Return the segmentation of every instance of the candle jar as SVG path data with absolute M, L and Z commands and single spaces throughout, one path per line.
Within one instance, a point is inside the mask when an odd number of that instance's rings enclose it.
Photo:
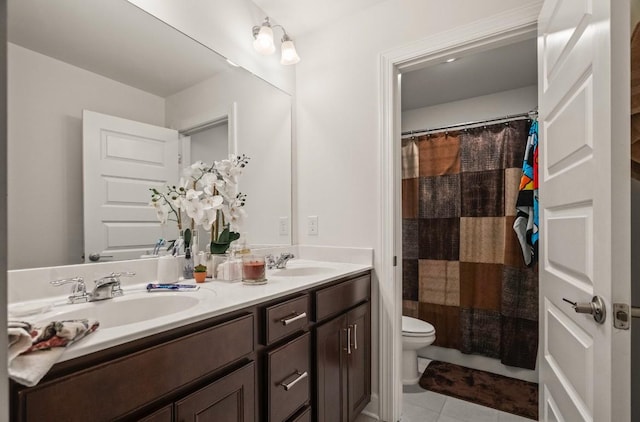
M 265 272 L 265 260 L 263 256 L 251 255 L 247 255 L 242 258 L 243 278 L 243 282 L 253 283 L 262 282 L 266 281 Z

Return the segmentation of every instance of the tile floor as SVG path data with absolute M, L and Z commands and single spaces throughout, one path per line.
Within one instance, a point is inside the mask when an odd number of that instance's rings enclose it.
M 466 401 L 425 390 L 418 386 L 404 387 L 403 402 L 403 408 L 401 422 L 531 422 L 533 420 L 479 405 Z M 423 372 L 430 361 L 426 359 L 419 359 L 419 370 Z

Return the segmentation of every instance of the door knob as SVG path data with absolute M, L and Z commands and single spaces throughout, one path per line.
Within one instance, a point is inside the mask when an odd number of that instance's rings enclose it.
M 589 314 L 593 316 L 594 320 L 600 324 L 604 324 L 606 317 L 606 309 L 605 304 L 601 297 L 595 295 L 590 302 L 586 303 L 573 302 L 565 298 L 562 300 L 570 304 L 571 304 L 576 313 Z
M 97 262 L 102 258 L 113 258 L 113 256 L 109 256 L 101 255 L 100 253 L 96 252 L 89 254 L 89 260 L 92 262 Z

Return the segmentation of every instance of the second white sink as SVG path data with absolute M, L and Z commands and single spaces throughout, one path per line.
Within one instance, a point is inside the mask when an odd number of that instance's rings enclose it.
M 275 270 L 267 276 L 286 277 L 300 277 L 321 275 L 330 273 L 334 271 L 333 269 L 325 267 L 290 267 L 292 268 L 287 268 Z

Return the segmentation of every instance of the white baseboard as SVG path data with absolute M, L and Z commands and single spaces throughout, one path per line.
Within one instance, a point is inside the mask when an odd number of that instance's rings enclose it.
M 379 416 L 379 398 L 377 394 L 372 394 L 370 403 L 369 403 L 357 418 L 355 422 L 377 422 L 381 420 Z

